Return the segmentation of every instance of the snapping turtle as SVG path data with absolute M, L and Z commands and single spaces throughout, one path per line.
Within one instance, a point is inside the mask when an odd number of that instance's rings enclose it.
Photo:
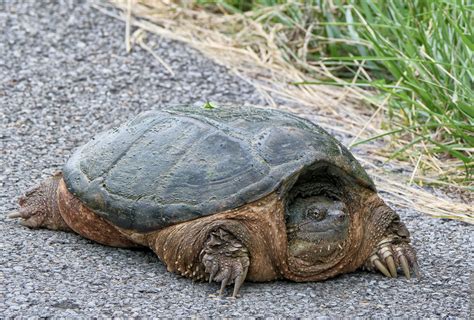
M 73 154 L 62 170 L 19 198 L 20 210 L 9 217 L 21 219 L 23 225 L 33 228 L 45 228 L 74 232 L 103 244 L 118 247 L 150 247 L 166 265 L 168 270 L 193 279 L 221 282 L 220 295 L 228 284 L 235 283 L 233 293 L 234 298 L 244 281 L 267 281 L 284 278 L 296 281 L 319 281 L 361 268 L 378 270 L 388 277 L 396 277 L 399 267 L 408 279 L 413 272 L 418 275 L 416 255 L 410 243 L 409 232 L 396 213 L 385 204 L 378 195 L 373 182 L 347 149 L 317 125 L 293 115 L 276 110 L 236 106 L 224 106 L 211 109 L 199 107 L 175 106 L 141 114 L 127 124 L 100 134 Z

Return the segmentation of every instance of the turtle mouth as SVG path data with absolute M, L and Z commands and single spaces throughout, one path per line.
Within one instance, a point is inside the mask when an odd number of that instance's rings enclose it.
M 349 227 L 349 220 L 343 211 L 336 214 L 331 214 L 331 216 L 321 221 L 306 220 L 296 225 L 288 225 L 287 232 L 290 248 L 293 247 L 293 256 L 301 258 L 305 260 L 317 261 L 326 260 L 327 257 L 340 252 L 343 250 Z
M 308 265 L 323 265 L 330 261 L 334 260 L 334 257 L 342 251 L 344 247 L 344 242 L 336 243 L 329 243 L 324 245 L 320 244 L 316 244 L 300 240 L 294 240 L 290 242 L 290 248 L 291 256 L 307 262 Z

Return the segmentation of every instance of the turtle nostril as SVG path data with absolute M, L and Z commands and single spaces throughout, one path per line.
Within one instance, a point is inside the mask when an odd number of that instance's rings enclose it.
M 334 214 L 335 219 L 337 222 L 341 222 L 341 223 L 345 221 L 346 221 L 347 217 L 347 215 L 344 211 L 340 210 L 337 210 Z

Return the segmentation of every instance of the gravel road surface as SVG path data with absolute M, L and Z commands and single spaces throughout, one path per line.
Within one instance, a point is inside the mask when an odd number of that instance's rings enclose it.
M 196 283 L 166 272 L 165 268 L 152 252 L 124 250 L 98 245 L 75 234 L 28 229 L 4 217 L 7 213 L 17 208 L 16 197 L 61 167 L 73 150 L 89 140 L 94 134 L 122 123 L 142 111 L 168 103 L 194 103 L 207 100 L 220 101 L 244 101 L 263 105 L 263 100 L 252 87 L 183 44 L 157 38 L 149 38 L 157 43 L 155 50 L 171 67 L 176 75 L 171 76 L 150 54 L 138 48 L 127 54 L 124 47 L 122 23 L 98 13 L 86 3 L 70 2 L 23 1 L 11 2 L 0 2 L 0 184 L 0 318 L 20 316 L 59 317 L 163 316 L 230 317 L 234 316 L 345 317 L 400 317 L 469 318 L 472 306 L 473 258 L 473 227 L 460 222 L 433 219 L 409 210 L 398 210 L 412 233 L 423 276 L 420 280 L 388 279 L 380 275 L 360 271 L 320 283 L 294 283 L 282 281 L 261 284 L 249 282 L 243 286 L 241 299 L 234 300 L 209 297 L 219 288 L 217 284 Z

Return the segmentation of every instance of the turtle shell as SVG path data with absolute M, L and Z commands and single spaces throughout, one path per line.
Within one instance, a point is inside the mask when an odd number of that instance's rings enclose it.
M 263 197 L 286 185 L 307 168 L 317 163 L 328 163 L 334 165 L 358 183 L 375 190 L 373 183 L 361 166 L 344 146 L 318 126 L 308 121 L 281 111 L 244 106 L 222 106 L 211 109 L 195 106 L 175 106 L 143 113 L 124 125 L 100 134 L 75 152 L 63 168 L 64 179 L 69 190 L 95 212 L 119 227 L 145 232 L 160 229 L 166 226 L 235 208 Z

